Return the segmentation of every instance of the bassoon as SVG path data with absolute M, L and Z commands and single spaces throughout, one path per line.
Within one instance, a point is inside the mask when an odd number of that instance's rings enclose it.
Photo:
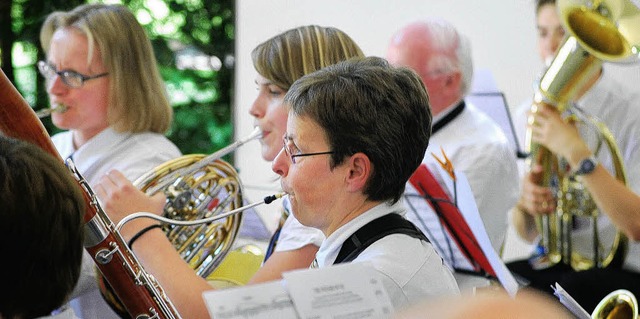
M 93 259 L 97 267 L 114 291 L 131 317 L 136 319 L 153 318 L 180 318 L 179 314 L 155 279 L 143 269 L 133 253 L 128 247 L 113 223 L 101 208 L 95 195 L 85 180 L 75 170 L 74 174 L 78 182 L 78 186 L 82 188 L 87 209 L 84 218 L 85 235 L 84 246 Z M 6 136 L 26 141 L 36 145 L 55 157 L 62 160 L 51 140 L 49 135 L 36 114 L 0 69 L 0 133 Z M 69 165 L 71 170 L 74 170 L 73 165 Z

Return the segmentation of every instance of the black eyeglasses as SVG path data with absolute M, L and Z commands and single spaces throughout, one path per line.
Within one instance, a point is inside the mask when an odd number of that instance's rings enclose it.
M 60 76 L 62 81 L 68 86 L 72 88 L 78 88 L 82 86 L 84 82 L 89 80 L 106 76 L 109 73 L 102 73 L 97 75 L 89 76 L 81 74 L 77 72 L 71 70 L 67 70 L 57 71 L 53 65 L 45 61 L 39 61 L 37 64 L 39 70 L 42 75 L 47 81 L 52 80 L 55 75 Z
M 290 157 L 292 164 L 296 164 L 296 157 L 311 156 L 320 155 L 331 154 L 335 153 L 333 151 L 319 152 L 311 153 L 307 153 L 293 154 L 293 150 L 289 149 L 287 141 L 289 140 L 285 137 L 283 140 L 283 148 L 285 152 L 286 155 Z

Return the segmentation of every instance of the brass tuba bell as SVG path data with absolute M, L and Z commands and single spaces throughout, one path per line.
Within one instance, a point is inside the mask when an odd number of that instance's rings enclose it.
M 565 117 L 566 121 L 577 121 L 581 124 L 595 128 L 599 135 L 597 145 L 592 151 L 596 154 L 603 151 L 605 145 L 608 150 L 615 170 L 614 174 L 621 182 L 626 183 L 626 175 L 618 148 L 612 135 L 604 124 L 592 117 L 580 113 L 571 106 L 574 100 L 589 87 L 590 82 L 601 70 L 603 61 L 628 63 L 637 61 L 640 56 L 640 3 L 636 0 L 604 0 L 598 1 L 576 0 L 559 0 L 557 4 L 561 20 L 569 35 L 563 43 L 539 83 L 532 107 L 534 113 L 540 104 L 552 105 L 560 113 L 570 110 L 575 111 L 571 117 Z M 537 184 L 553 188 L 556 192 L 557 204 L 557 212 L 535 219 L 541 238 L 541 244 L 545 251 L 543 260 L 548 266 L 563 262 L 577 271 L 597 267 L 605 267 L 622 261 L 626 252 L 627 238 L 619 231 L 610 245 L 605 245 L 599 235 L 597 219 L 600 212 L 588 193 L 572 174 L 568 173 L 566 161 L 551 153 L 548 149 L 531 141 L 531 130 L 527 129 L 526 148 L 530 155 L 528 159 L 530 166 L 535 164 L 542 165 L 544 174 Z M 585 253 L 577 252 L 572 243 L 572 226 L 576 216 L 591 219 L 593 243 L 589 252 Z
M 612 292 L 600 301 L 591 315 L 591 319 L 638 319 L 638 305 L 636 297 L 629 291 L 624 289 L 620 289 Z

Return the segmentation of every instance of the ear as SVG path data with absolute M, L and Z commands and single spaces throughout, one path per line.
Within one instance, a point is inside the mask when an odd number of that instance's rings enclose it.
M 368 156 L 363 153 L 356 153 L 350 157 L 349 162 L 349 169 L 347 177 L 346 175 L 347 190 L 353 192 L 357 192 L 363 190 L 368 180 L 373 168 L 373 165 L 369 159 Z
M 446 90 L 448 94 L 453 94 L 451 95 L 456 96 L 460 94 L 460 90 L 462 82 L 462 77 L 460 72 L 454 72 L 452 73 L 447 75 L 446 79 L 445 80 L 445 90 Z

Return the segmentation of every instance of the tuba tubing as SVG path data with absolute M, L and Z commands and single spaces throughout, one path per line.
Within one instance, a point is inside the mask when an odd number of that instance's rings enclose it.
M 125 243 L 113 224 L 101 210 L 96 199 L 85 182 L 80 181 L 78 186 L 82 188 L 87 208 L 84 216 L 85 228 L 85 248 L 94 260 L 99 270 L 113 288 L 132 318 L 181 318 L 160 287 L 151 276 L 146 273 Z M 3 72 L 0 72 L 0 133 L 7 136 L 27 141 L 40 147 L 47 152 L 62 161 L 46 130 L 33 111 Z

